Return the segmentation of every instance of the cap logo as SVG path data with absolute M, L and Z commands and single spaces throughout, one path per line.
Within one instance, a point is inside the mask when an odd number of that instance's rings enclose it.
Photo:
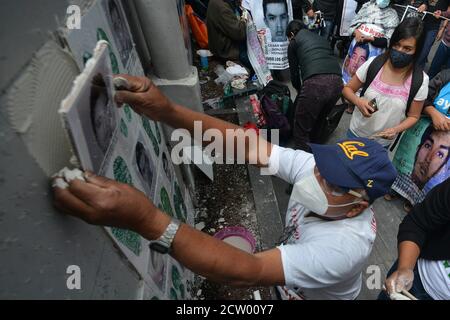
M 338 144 L 342 149 L 347 158 L 351 160 L 353 160 L 355 155 L 356 156 L 367 157 L 370 155 L 368 153 L 360 150 L 358 150 L 357 146 L 364 147 L 365 145 L 364 143 L 357 141 L 346 141 L 342 143 L 338 143 Z
M 368 188 L 372 188 L 373 186 L 373 180 L 369 179 L 367 182 L 367 186 Z

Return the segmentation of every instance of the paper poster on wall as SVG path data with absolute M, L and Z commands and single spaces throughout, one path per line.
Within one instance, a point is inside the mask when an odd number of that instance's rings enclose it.
M 291 0 L 273 0 L 269 1 L 265 0 L 244 0 L 242 6 L 251 12 L 252 17 L 257 29 L 258 36 L 265 55 L 269 69 L 280 70 L 288 69 L 289 65 L 287 55 L 287 51 L 289 43 L 286 34 L 287 25 L 293 18 L 293 13 Z
M 133 43 L 131 37 L 131 33 L 128 26 L 123 8 L 118 0 L 103 0 L 102 3 L 103 7 L 114 40 L 114 43 L 116 47 L 123 67 L 127 68 L 129 58 L 132 52 L 133 47 Z
M 59 112 L 62 116 L 64 125 L 68 132 L 71 140 L 75 146 L 75 150 L 79 161 L 83 169 L 92 171 L 98 174 L 101 172 L 107 153 L 113 148 L 112 145 L 118 124 L 119 115 L 118 110 L 113 98 L 114 92 L 112 81 L 111 66 L 107 56 L 108 44 L 105 42 L 99 42 L 91 59 L 82 74 L 75 79 L 75 84 L 67 98 L 62 101 Z
M 393 162 L 398 172 L 398 176 L 392 187 L 392 189 L 411 202 L 413 205 L 421 202 L 430 190 L 437 185 L 450 177 L 450 163 L 449 159 L 450 151 L 450 132 L 435 130 L 429 118 L 421 118 L 417 124 L 405 132 L 401 139 L 396 153 L 394 157 Z
M 186 188 L 182 182 L 178 180 L 162 133 L 160 124 L 136 113 L 127 105 L 118 108 L 113 99 L 114 91 L 112 80 L 113 74 L 124 73 L 140 76 L 144 75 L 143 69 L 135 49 L 123 9 L 119 0 L 100 0 L 95 2 L 82 18 L 82 30 L 71 30 L 67 35 L 67 42 L 76 61 L 82 72 L 75 86 L 78 91 L 65 100 L 67 105 L 76 106 L 70 115 L 66 111 L 64 115 L 68 130 L 72 137 L 73 147 L 83 167 L 114 180 L 131 185 L 144 193 L 157 207 L 172 216 L 193 224 L 192 203 L 191 199 L 186 200 Z M 158 259 L 148 246 L 148 241 L 135 232 L 118 228 L 105 228 L 108 233 L 145 282 L 146 288 L 146 297 L 164 299 L 169 296 L 164 293 L 167 286 L 168 265 L 167 258 Z M 104 40 L 101 45 L 101 49 L 93 50 L 99 40 Z
M 167 269 L 168 277 L 167 286 L 166 290 L 169 300 L 185 300 L 187 297 L 187 290 L 185 280 L 185 268 L 181 266 L 178 262 L 171 258 L 169 258 L 168 271 Z
M 168 255 L 161 254 L 153 250 L 150 250 L 149 264 L 148 269 L 148 273 L 153 281 L 161 292 L 165 295 L 167 277 Z
M 355 74 L 359 67 L 365 62 L 372 57 L 375 57 L 383 53 L 384 50 L 382 48 L 378 48 L 367 42 L 357 43 L 355 39 L 353 39 L 349 47 L 349 49 L 342 66 L 342 75 L 344 83 L 348 83 Z M 363 25 L 358 29 L 366 35 L 379 34 L 380 36 L 382 29 L 374 25 Z

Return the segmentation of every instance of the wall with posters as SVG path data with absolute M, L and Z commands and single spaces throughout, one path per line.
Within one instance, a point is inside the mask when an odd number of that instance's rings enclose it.
M 192 274 L 169 257 L 159 257 L 149 251 L 146 241 L 136 234 L 126 230 L 101 228 L 87 225 L 81 221 L 56 212 L 52 206 L 48 180 L 49 174 L 30 155 L 30 149 L 22 134 L 12 125 L 11 116 L 6 108 L 0 108 L 0 134 L 2 138 L 0 164 L 0 203 L 0 249 L 2 256 L 2 268 L 0 272 L 0 298 L 79 299 L 161 299 L 189 297 L 189 291 L 192 281 Z M 184 221 L 193 223 L 192 204 L 184 186 L 170 162 L 166 145 L 159 125 L 134 113 L 129 107 L 123 107 L 115 119 L 117 126 L 114 136 L 118 147 L 113 149 L 104 168 L 106 176 L 134 185 L 153 198 L 156 204 Z M 93 4 L 83 17 L 82 30 L 74 30 L 65 34 L 67 46 L 64 52 L 64 57 L 69 53 L 75 58 L 70 75 L 82 70 L 98 40 L 109 40 L 108 56 L 113 73 L 125 72 L 143 76 L 143 71 L 129 31 L 128 25 L 119 0 L 88 0 Z M 40 88 L 40 83 L 35 83 L 34 75 L 22 71 L 18 63 L 15 72 L 23 85 L 15 91 L 16 96 L 31 90 L 29 84 Z M 45 7 L 57 9 L 62 22 L 69 1 L 48 0 Z M 66 285 L 74 266 L 79 268 L 82 287 L 71 289 Z M 25 35 L 40 27 L 29 21 L 18 20 L 11 23 Z M 52 94 L 48 97 L 37 97 L 36 106 L 42 101 L 51 102 L 45 110 L 58 111 L 60 101 L 51 101 Z M 53 134 L 52 127 L 46 133 L 49 140 L 35 140 L 36 144 L 49 145 Z M 26 55 L 40 57 L 42 50 L 36 51 L 41 46 L 35 46 Z M 65 73 L 63 69 L 55 70 L 50 61 L 47 72 Z M 26 2 L 27 10 L 38 9 L 39 4 Z M 9 21 L 7 10 L 0 10 L 1 17 Z M 10 98 L 8 89 L 1 98 L 2 102 Z M 50 10 L 47 20 L 54 21 L 54 13 Z M 58 83 L 52 83 L 54 91 L 60 93 Z M 71 87 L 64 88 L 61 93 L 67 95 Z M 43 117 L 51 117 L 54 115 L 41 112 Z M 132 153 L 122 147 L 129 144 Z M 46 93 L 52 89 L 48 84 Z M 28 122 L 24 115 L 22 123 Z M 64 78 L 66 82 L 74 79 Z

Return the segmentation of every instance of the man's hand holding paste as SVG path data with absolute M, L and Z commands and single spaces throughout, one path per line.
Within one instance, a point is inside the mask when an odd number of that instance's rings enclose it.
M 194 272 L 214 281 L 234 286 L 277 286 L 282 299 L 356 299 L 361 289 L 361 273 L 370 254 L 375 237 L 376 225 L 370 204 L 377 198 L 387 193 L 396 176 L 396 172 L 388 158 L 387 151 L 379 144 L 367 139 L 342 140 L 333 145 L 319 145 L 311 144 L 312 154 L 271 144 L 258 135 L 258 144 L 248 143 L 248 135 L 257 134 L 253 129 L 245 131 L 235 125 L 186 108 L 167 99 L 149 79 L 122 75 L 129 83 L 128 90 L 120 90 L 115 94 L 118 104 L 129 104 L 137 112 L 157 121 L 161 121 L 176 129 L 183 128 L 194 134 L 194 121 L 201 121 L 203 133 L 209 129 L 214 129 L 223 134 L 223 145 L 227 145 L 227 130 L 234 131 L 233 140 L 246 139 L 244 143 L 225 156 L 237 156 L 242 152 L 247 162 L 253 159 L 256 166 L 265 167 L 279 177 L 294 185 L 286 216 L 286 233 L 278 247 L 254 254 L 250 254 L 177 221 L 160 210 L 141 192 L 129 186 L 87 173 L 84 181 L 79 179 L 68 181 L 64 178 L 54 185 L 55 206 L 63 212 L 81 218 L 89 223 L 130 229 L 139 233 L 152 242 L 158 242 L 160 247 L 150 245 L 152 250 L 170 254 L 182 264 Z

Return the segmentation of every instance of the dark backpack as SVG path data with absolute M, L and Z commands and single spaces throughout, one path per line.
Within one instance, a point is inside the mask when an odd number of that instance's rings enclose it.
M 373 60 L 368 69 L 366 79 L 360 96 L 362 97 L 371 83 L 372 82 L 387 60 L 387 55 L 383 54 L 378 56 Z M 408 96 L 407 105 L 405 113 L 407 115 L 413 100 L 421 86 L 423 82 L 423 70 L 418 66 L 416 66 L 413 71 L 410 91 Z
M 279 81 L 272 80 L 264 87 L 259 95 L 260 104 L 265 117 L 267 125 L 267 129 L 280 129 L 280 137 L 281 141 L 288 139 L 291 135 L 293 120 L 293 104 L 290 97 L 290 91 L 288 87 Z

